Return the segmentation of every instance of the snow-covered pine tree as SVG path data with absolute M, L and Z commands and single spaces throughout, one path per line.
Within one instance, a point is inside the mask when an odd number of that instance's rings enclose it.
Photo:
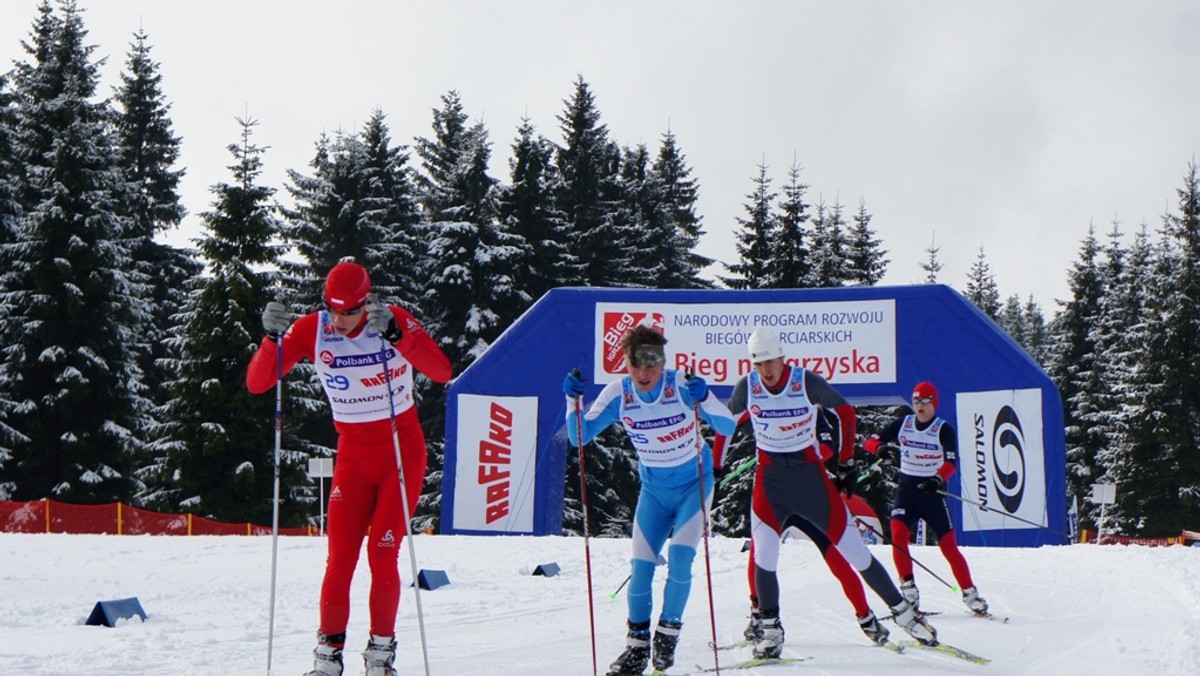
M 727 287 L 734 289 L 746 289 L 765 288 L 770 284 L 772 272 L 769 265 L 772 249 L 779 233 L 779 223 L 773 205 L 778 195 L 770 190 L 771 179 L 767 176 L 767 165 L 759 164 L 757 176 L 753 178 L 754 190 L 745 196 L 748 201 L 742 205 L 747 217 L 737 219 L 739 230 L 735 232 L 737 259 L 734 263 L 722 263 L 730 276 L 720 278 Z
M 557 117 L 565 144 L 559 147 L 556 159 L 557 172 L 561 178 L 556 203 L 564 214 L 571 230 L 569 244 L 571 255 L 583 265 L 582 277 L 572 283 L 593 286 L 626 286 L 639 281 L 626 278 L 626 272 L 630 269 L 631 237 L 619 173 L 621 156 L 619 147 L 609 140 L 607 127 L 600 122 L 600 112 L 589 86 L 580 75 L 576 80 L 572 97 L 564 102 L 566 109 Z
M 442 97 L 443 109 L 434 111 L 433 138 L 417 140 L 417 152 L 422 164 L 420 199 L 426 215 L 428 252 L 422 272 L 425 283 L 421 304 L 428 328 L 449 358 L 456 374 L 462 372 L 506 329 L 510 313 L 523 302 L 512 273 L 514 260 L 520 256 L 522 240 L 508 232 L 500 221 L 498 181 L 489 175 L 490 143 L 483 123 L 468 126 L 459 96 L 453 91 Z M 421 523 L 436 526 L 439 519 L 444 448 L 440 441 L 430 442 L 430 458 L 426 487 L 418 512 L 430 519 Z M 445 392 L 441 387 L 420 402 L 422 423 L 429 429 L 440 430 L 444 428 Z
M 665 204 L 668 210 L 670 219 L 678 230 L 677 237 L 679 247 L 685 254 L 687 270 L 680 282 L 680 286 L 671 288 L 712 288 L 713 284 L 700 276 L 714 260 L 695 251 L 704 232 L 700 215 L 696 213 L 698 194 L 698 183 L 692 176 L 684 154 L 680 149 L 675 135 L 669 129 L 663 136 L 652 168 L 662 184 Z
M 538 134 L 530 121 L 525 117 L 518 128 L 518 136 L 511 147 L 513 156 L 510 162 L 510 185 L 500 187 L 499 217 L 504 227 L 521 239 L 513 265 L 514 285 L 523 301 L 519 308 L 518 316 L 552 288 L 569 285 L 582 278 L 582 266 L 569 251 L 570 231 L 564 215 L 554 202 L 560 182 L 554 163 L 555 146 L 546 138 Z
M 1164 251 L 1157 269 L 1161 289 L 1157 328 L 1150 334 L 1144 361 L 1151 368 L 1159 368 L 1160 386 L 1156 387 L 1144 376 L 1139 384 L 1144 388 L 1147 415 L 1131 446 L 1132 461 L 1121 500 L 1128 515 L 1137 515 L 1134 533 L 1173 534 L 1184 528 L 1195 529 L 1196 514 L 1200 512 L 1200 400 L 1200 310 L 1195 299 L 1200 298 L 1200 170 L 1194 162 L 1189 164 L 1178 191 L 1178 213 L 1168 213 L 1163 217 Z
M 86 504 L 130 499 L 138 485 L 132 473 L 143 452 L 149 408 L 135 347 L 142 324 L 151 314 L 134 292 L 129 244 L 131 225 L 122 208 L 129 200 L 111 130 L 113 112 L 106 102 L 94 102 L 101 62 L 93 62 L 81 11 L 73 1 L 63 1 L 57 15 L 47 1 L 41 4 L 25 49 L 32 61 L 17 63 L 13 75 L 15 133 L 11 140 L 21 173 L 17 197 L 22 209 L 12 241 L 0 248 L 0 266 L 5 280 L 0 298 L 3 363 L 0 367 L 0 404 L 8 434 L 0 443 L 11 458 L 0 470 L 0 485 L 11 485 L 10 497 L 21 501 L 51 497 Z
M 259 184 L 264 150 L 250 141 L 256 120 L 240 119 L 241 139 L 228 147 L 236 162 L 231 167 L 233 182 L 214 185 L 212 210 L 201 214 L 206 230 L 196 242 L 212 273 L 194 278 L 189 286 L 186 307 L 177 316 L 168 339 L 169 356 L 162 360 L 167 377 L 165 385 L 171 397 L 157 412 L 162 422 L 154 443 L 154 461 L 140 472 L 148 487 L 139 502 L 164 511 L 182 510 L 222 521 L 265 523 L 271 520 L 274 477 L 275 396 L 250 394 L 240 376 L 262 340 L 261 308 L 280 293 L 278 266 L 284 248 L 280 243 L 281 225 L 271 201 L 275 189 Z M 313 396 L 313 386 L 290 375 L 284 381 L 282 456 L 279 471 L 281 486 L 280 521 L 286 525 L 297 525 L 310 514 L 316 493 L 304 475 L 311 448 L 296 437 L 295 430 L 321 401 Z
M 1052 341 L 1050 361 L 1047 371 L 1058 388 L 1063 404 L 1067 466 L 1067 502 L 1074 496 L 1080 497 L 1080 527 L 1093 527 L 1099 510 L 1083 498 L 1090 494 L 1091 486 L 1102 474 L 1096 463 L 1096 454 L 1105 442 L 1093 434 L 1085 419 L 1095 407 L 1093 396 L 1098 381 L 1095 362 L 1099 358 L 1093 339 L 1092 329 L 1100 313 L 1100 303 L 1105 291 L 1098 265 L 1099 248 L 1093 226 L 1089 231 L 1080 248 L 1079 258 L 1073 265 L 1068 277 L 1071 299 L 1061 303 L 1061 308 L 1052 325 Z
M 849 242 L 846 224 L 842 215 L 843 207 L 837 200 L 832 207 L 826 205 L 822 197 L 816 204 L 816 212 L 811 222 L 810 239 L 810 265 L 811 273 L 808 286 L 814 288 L 835 288 L 847 285 L 852 277 L 848 255 Z
M 662 289 L 692 288 L 691 268 L 688 262 L 688 251 L 682 239 L 685 234 L 672 220 L 661 180 L 651 167 L 649 152 L 643 143 L 633 148 L 625 148 L 621 171 L 621 178 L 625 195 L 625 208 L 621 211 L 627 215 L 635 238 L 631 243 L 630 267 L 626 269 L 627 286 L 643 286 Z
M 889 261 L 886 257 L 887 251 L 882 248 L 882 243 L 871 226 L 872 215 L 866 210 L 865 200 L 860 199 L 858 208 L 853 217 L 853 223 L 849 229 L 846 251 L 849 274 L 848 285 L 857 286 L 873 286 L 879 282 L 886 273 Z
M 788 171 L 787 182 L 782 189 L 782 198 L 777 208 L 777 232 L 772 245 L 767 250 L 769 272 L 767 284 L 772 288 L 805 288 L 811 278 L 811 269 L 809 257 L 807 224 L 809 220 L 809 205 L 805 200 L 808 184 L 801 182 L 802 166 L 794 160 Z
M 202 271 L 203 266 L 197 261 L 195 252 L 155 241 L 155 236 L 179 225 L 186 212 L 180 201 L 178 187 L 185 170 L 174 168 L 180 154 L 180 139 L 173 132 L 169 105 L 162 90 L 159 64 L 151 58 L 147 34 L 140 30 L 135 33 L 126 62 L 126 69 L 120 74 L 121 86 L 114 91 L 118 112 L 115 126 L 122 173 L 133 189 L 128 193 L 132 200 L 126 207 L 132 223 L 133 272 L 144 300 L 153 308 L 157 317 L 170 318 L 183 308 L 187 282 Z M 166 335 L 170 322 L 148 321 L 141 326 L 140 362 L 151 397 L 156 403 L 166 400 L 166 394 L 160 390 L 163 376 L 156 362 L 166 355 Z
M 998 322 L 1001 308 L 1000 293 L 983 248 L 981 244 L 976 260 L 972 265 L 968 273 L 967 285 L 964 294 L 973 304 L 991 319 Z

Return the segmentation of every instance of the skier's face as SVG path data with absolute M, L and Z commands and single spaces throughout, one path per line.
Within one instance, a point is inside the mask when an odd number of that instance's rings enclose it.
M 643 392 L 650 392 L 658 383 L 662 376 L 664 366 L 660 364 L 653 366 L 635 366 L 628 364 L 628 371 L 633 383 L 637 389 Z
M 934 417 L 935 409 L 933 402 L 933 397 L 914 397 L 912 400 L 913 409 L 919 421 L 923 423 L 927 422 Z
M 330 319 L 330 323 L 333 328 L 339 335 L 344 336 L 350 335 L 357 330 L 366 319 L 366 314 L 363 306 L 342 311 L 327 306 L 326 310 Z
M 769 388 L 775 388 L 780 382 L 785 370 L 785 364 L 783 358 L 777 358 L 755 363 L 754 367 L 765 385 Z

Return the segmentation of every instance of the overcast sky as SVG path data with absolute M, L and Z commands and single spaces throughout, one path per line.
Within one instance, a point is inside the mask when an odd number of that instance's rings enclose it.
M 161 72 L 177 135 L 182 136 L 183 200 L 191 215 L 169 239 L 182 245 L 199 233 L 198 214 L 210 208 L 212 184 L 230 181 L 228 144 L 238 141 L 237 116 L 259 120 L 254 140 L 268 149 L 263 180 L 286 202 L 285 169 L 307 171 L 319 133 L 358 129 L 376 107 L 384 111 L 397 144 L 431 136 L 431 114 L 448 90 L 458 90 L 468 115 L 487 124 L 493 144 L 493 176 L 507 183 L 509 150 L 522 117 L 528 116 L 542 134 L 561 143 L 558 120 L 578 75 L 588 82 L 613 140 L 654 150 L 670 128 L 698 181 L 704 230 L 700 253 L 732 263 L 734 233 L 760 162 L 779 189 L 793 160 L 801 165 L 811 201 L 840 202 L 853 214 L 862 198 L 891 261 L 884 284 L 919 282 L 928 246 L 940 247 L 941 281 L 965 290 L 967 274 L 982 246 L 1003 297 L 1034 295 L 1048 318 L 1067 293 L 1066 274 L 1091 223 L 1102 236 L 1117 222 L 1130 234 L 1143 222 L 1157 228 L 1165 211 L 1175 212 L 1181 178 L 1200 147 L 1200 4 L 1194 0 L 1057 2 L 1009 0 L 987 2 L 866 0 L 849 3 L 797 1 L 465 0 L 440 2 L 268 0 L 79 0 L 97 57 L 107 57 L 102 92 L 116 85 L 135 31 L 144 27 Z M 38 0 L 0 1 L 0 67 L 27 58 L 19 43 L 28 39 Z

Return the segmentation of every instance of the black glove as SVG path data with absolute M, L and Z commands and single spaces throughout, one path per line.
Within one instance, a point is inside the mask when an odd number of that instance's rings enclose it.
M 370 326 L 390 344 L 396 344 L 402 337 L 402 333 L 397 324 L 394 316 L 389 307 L 378 299 L 375 295 L 371 294 L 367 297 L 366 309 Z
M 262 324 L 267 334 L 273 341 L 278 342 L 280 336 L 287 331 L 292 321 L 291 314 L 282 303 L 276 301 L 272 301 L 267 303 L 262 313 Z
M 934 476 L 923 481 L 916 486 L 921 490 L 930 493 L 938 493 L 943 487 L 943 482 L 940 476 Z
M 849 463 L 840 465 L 836 477 L 835 483 L 839 491 L 849 497 L 855 494 L 857 485 L 860 477 L 860 472 L 855 462 L 852 459 Z

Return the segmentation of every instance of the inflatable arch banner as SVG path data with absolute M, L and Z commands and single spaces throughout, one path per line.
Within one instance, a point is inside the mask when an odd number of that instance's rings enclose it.
M 959 438 L 959 469 L 947 489 L 964 500 L 948 500 L 962 545 L 1029 546 L 1066 543 L 1065 448 L 1061 401 L 1054 384 L 1020 346 L 958 292 L 944 285 L 931 285 L 792 290 L 668 290 L 560 288 L 547 293 L 456 379 L 449 389 L 441 528 L 443 533 L 561 535 L 566 457 L 575 452 L 565 435 L 566 400 L 560 388 L 564 374 L 577 367 L 587 380 L 584 402 L 593 400 L 605 384 L 623 375 L 620 339 L 637 322 L 652 321 L 667 337 L 668 366 L 705 376 L 717 397 L 728 399 L 737 380 L 751 370 L 745 344 L 754 327 L 779 330 L 789 361 L 820 373 L 854 405 L 907 405 L 913 384 L 928 379 L 940 388 L 938 415 L 954 424 Z

